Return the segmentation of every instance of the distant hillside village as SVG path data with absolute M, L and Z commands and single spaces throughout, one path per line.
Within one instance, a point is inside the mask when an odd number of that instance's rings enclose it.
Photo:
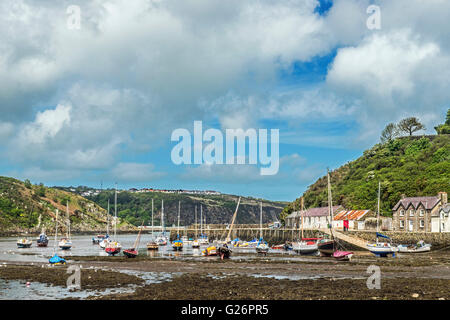
M 446 192 L 439 192 L 437 196 L 419 197 L 409 197 L 403 196 L 392 209 L 394 218 L 380 217 L 380 230 L 387 231 L 420 232 L 450 232 L 450 203 L 448 203 L 448 196 Z M 345 221 L 349 230 L 375 230 L 377 217 L 376 213 L 370 210 L 348 210 L 340 206 L 333 206 L 333 228 L 339 228 L 343 229 Z M 329 207 L 321 207 L 319 208 L 312 208 L 302 211 L 295 211 L 286 217 L 286 227 L 291 228 L 300 228 L 302 224 L 305 229 L 319 229 L 328 228 L 329 216 Z
M 129 190 L 119 189 L 116 191 L 120 192 L 143 193 L 155 192 L 156 193 L 184 194 L 203 195 L 220 195 L 221 193 L 216 191 L 210 190 L 187 190 L 179 189 L 177 190 L 165 189 L 143 188 L 139 189 L 133 188 L 127 189 Z M 68 191 L 76 193 L 84 197 L 90 197 L 99 195 L 101 191 L 100 189 L 81 190 L 78 188 L 69 187 L 71 188 L 67 188 Z

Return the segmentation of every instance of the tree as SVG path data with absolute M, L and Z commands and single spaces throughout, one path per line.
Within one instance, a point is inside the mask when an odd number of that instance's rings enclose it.
M 29 189 L 32 189 L 32 185 L 29 179 L 26 179 L 24 182 L 25 187 Z
M 435 127 L 434 127 L 438 135 L 439 134 L 450 134 L 450 109 L 448 109 L 446 117 L 446 120 L 444 124 L 441 124 Z
M 38 187 L 37 192 L 38 196 L 43 197 L 45 197 L 46 193 L 45 187 L 43 183 L 40 183 Z
M 424 125 L 420 122 L 418 118 L 414 117 L 410 117 L 404 119 L 399 122 L 397 126 L 400 131 L 408 133 L 411 137 L 414 132 L 426 129 Z
M 393 123 L 389 123 L 382 132 L 381 135 L 381 142 L 384 143 L 391 141 L 398 136 L 399 133 L 398 130 L 397 126 Z

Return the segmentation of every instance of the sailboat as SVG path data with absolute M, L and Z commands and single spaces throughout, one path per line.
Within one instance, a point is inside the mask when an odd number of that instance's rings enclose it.
M 20 248 L 30 248 L 32 244 L 32 240 L 30 240 L 25 237 L 23 238 L 18 239 L 17 243 L 17 247 Z M 30 217 L 28 232 L 29 234 L 31 222 L 31 215 L 33 208 L 32 208 L 30 212 L 29 219 Z
M 63 258 L 58 256 L 56 252 L 57 244 L 58 223 L 58 209 L 56 209 L 56 215 L 55 220 L 56 218 L 55 229 L 55 234 L 54 247 L 53 251 L 54 255 L 49 259 L 49 263 L 53 265 L 64 264 L 66 264 L 66 260 Z
M 106 245 L 105 251 L 108 255 L 112 255 L 113 256 L 121 252 L 121 247 L 120 243 L 116 240 L 117 218 L 117 185 L 116 183 L 115 194 L 115 211 L 114 230 L 114 240 L 110 242 Z
M 109 243 L 112 241 L 109 236 L 109 226 L 110 208 L 110 203 L 108 198 L 107 211 L 107 217 L 106 230 L 106 234 L 105 238 L 100 241 L 99 242 L 99 246 L 103 249 L 105 249 L 108 243 Z
M 301 240 L 297 242 L 292 243 L 292 249 L 296 252 L 302 255 L 305 255 L 317 253 L 318 249 L 318 240 L 320 240 L 320 238 L 304 238 L 303 226 L 304 221 L 303 217 L 304 211 L 304 199 L 302 196 L 301 201 Z
M 200 248 L 200 242 L 198 238 L 197 229 L 197 206 L 195 206 L 195 235 L 194 239 L 192 243 L 192 248 L 196 249 Z
M 72 247 L 72 242 L 70 239 L 70 217 L 69 213 L 68 200 L 66 203 L 66 209 L 68 225 L 66 237 L 63 237 L 60 241 L 58 245 L 59 245 L 60 249 L 65 250 L 70 250 Z
M 98 244 L 107 238 L 109 238 L 109 233 L 107 230 L 106 234 L 101 234 L 97 235 L 94 237 L 92 239 L 93 244 Z M 108 200 L 108 214 L 109 216 L 109 198 Z M 99 192 L 102 192 L 102 183 L 101 186 L 101 191 Z M 107 218 L 107 222 L 108 222 L 108 217 Z M 108 228 L 108 224 L 107 223 L 107 228 Z
M 215 255 L 219 255 L 221 259 L 228 258 L 230 257 L 232 251 L 231 250 L 228 246 L 228 244 L 232 245 L 231 237 L 231 233 L 233 228 L 236 217 L 240 203 L 241 197 L 239 197 L 235 211 L 232 217 L 231 225 L 228 231 L 227 237 L 226 237 L 224 241 L 215 241 L 216 245 L 210 246 L 205 249 L 202 253 L 206 256 Z
M 386 257 L 389 255 L 395 256 L 395 252 L 399 252 L 399 249 L 391 244 L 391 242 L 379 242 L 379 238 L 390 240 L 388 236 L 379 233 L 379 229 L 380 207 L 380 198 L 381 184 L 379 181 L 378 189 L 378 193 L 377 216 L 377 222 L 376 243 L 367 243 L 367 249 L 372 253 L 378 257 Z
M 180 202 L 179 200 L 178 207 L 178 218 L 177 235 L 177 239 L 174 241 L 172 243 L 173 250 L 177 251 L 181 251 L 183 248 L 183 243 L 182 239 L 180 239 L 179 227 L 180 219 Z
M 43 228 L 39 237 L 37 240 L 37 246 L 40 247 L 47 247 L 49 241 L 48 237 L 45 232 L 45 229 Z
M 333 230 L 333 224 L 332 226 L 333 217 L 332 200 L 331 187 L 329 171 L 327 169 L 328 193 L 329 218 L 329 224 L 331 239 L 323 239 L 319 240 L 318 245 L 318 249 L 322 257 L 323 256 L 332 256 L 338 260 L 349 260 L 353 257 L 353 252 L 339 250 L 337 249 L 338 245 L 337 241 L 334 239 Z
M 153 217 L 154 207 L 154 201 L 152 198 L 152 235 L 151 239 L 147 244 L 147 250 L 158 250 L 159 248 L 158 244 L 155 240 L 154 235 L 154 221 Z
M 260 202 L 260 238 L 256 247 L 256 251 L 258 254 L 262 254 L 266 255 L 268 253 L 269 249 L 269 247 L 267 243 L 263 238 L 262 231 L 262 202 Z
M 209 240 L 207 235 L 203 231 L 203 218 L 202 205 L 200 205 L 200 236 L 199 241 L 200 245 L 205 245 L 209 244 Z M 205 219 L 206 221 L 206 216 Z
M 163 246 L 167 245 L 168 240 L 166 234 L 165 235 L 164 218 L 164 203 L 162 199 L 161 210 L 161 223 L 162 233 L 156 238 L 156 242 L 159 246 Z
M 143 221 L 140 228 L 136 239 L 132 248 L 124 250 L 123 252 L 126 257 L 129 258 L 134 258 L 138 256 L 138 249 L 142 230 L 144 221 Z

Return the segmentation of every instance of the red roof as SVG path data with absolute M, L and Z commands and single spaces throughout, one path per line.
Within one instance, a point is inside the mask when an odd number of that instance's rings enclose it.
M 353 210 L 345 211 L 345 210 L 340 212 L 335 216 L 334 216 L 333 220 L 359 220 L 367 214 L 370 210 Z

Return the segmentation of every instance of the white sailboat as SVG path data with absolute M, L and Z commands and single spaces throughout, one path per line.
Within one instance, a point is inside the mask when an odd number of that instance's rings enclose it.
M 66 264 L 66 260 L 63 258 L 58 256 L 56 252 L 57 245 L 58 241 L 57 242 L 58 226 L 58 214 L 59 212 L 57 208 L 56 210 L 56 214 L 55 218 L 56 222 L 55 223 L 55 234 L 54 243 L 53 256 L 49 259 L 49 263 L 53 265 L 64 264 Z
M 117 222 L 117 185 L 116 183 L 115 194 L 115 205 L 114 234 L 114 239 L 106 245 L 105 252 L 113 256 L 121 252 L 121 245 L 117 240 L 116 236 Z
M 151 239 L 147 244 L 147 250 L 158 250 L 159 248 L 158 244 L 155 240 L 154 235 L 154 220 L 153 216 L 154 208 L 154 199 L 152 199 L 152 213 L 151 217 L 152 221 L 152 235 Z
M 165 233 L 164 220 L 164 203 L 162 199 L 161 210 L 161 223 L 162 233 L 159 235 L 158 236 L 155 241 L 159 246 L 163 246 L 167 245 L 168 239 Z
M 264 241 L 262 233 L 262 202 L 260 202 L 260 238 L 256 247 L 256 252 L 260 254 L 267 254 L 269 250 L 269 247 L 266 241 Z
M 61 239 L 58 245 L 61 250 L 70 250 L 72 247 L 72 242 L 70 238 L 70 218 L 68 202 L 67 200 L 66 205 L 67 223 L 67 230 L 66 237 L 61 238 Z
M 184 240 L 180 239 L 179 225 L 180 221 L 180 202 L 179 200 L 178 207 L 178 219 L 177 234 L 177 238 L 176 240 L 172 242 L 172 246 L 173 250 L 177 251 L 181 251 L 183 248 L 183 241 Z
M 200 236 L 199 241 L 200 245 L 205 245 L 209 244 L 209 239 L 205 232 L 204 234 L 203 227 L 203 218 L 202 205 L 200 205 Z
M 376 238 L 376 242 L 367 244 L 367 249 L 372 253 L 378 257 L 386 257 L 389 255 L 395 256 L 395 253 L 399 251 L 399 250 L 396 246 L 392 245 L 390 241 L 389 242 L 385 241 L 379 241 L 379 238 L 390 240 L 388 236 L 379 233 L 379 229 L 380 207 L 380 194 L 381 184 L 379 181 L 378 192 L 377 217 L 377 225 Z
M 317 238 L 304 238 L 304 233 L 303 228 L 304 218 L 303 213 L 304 215 L 304 199 L 302 196 L 301 201 L 301 237 L 300 241 L 292 243 L 292 249 L 296 252 L 303 255 L 312 254 L 314 254 L 318 252 L 318 245 L 317 243 L 319 239 Z
M 108 198 L 107 211 L 107 228 L 106 237 L 102 240 L 99 242 L 99 246 L 103 249 L 105 249 L 108 243 L 109 243 L 112 241 L 109 236 L 109 225 L 110 207 L 110 203 Z
M 200 242 L 198 238 L 197 229 L 197 206 L 195 206 L 195 234 L 194 239 L 192 243 L 192 248 L 196 249 L 199 248 L 200 248 Z

